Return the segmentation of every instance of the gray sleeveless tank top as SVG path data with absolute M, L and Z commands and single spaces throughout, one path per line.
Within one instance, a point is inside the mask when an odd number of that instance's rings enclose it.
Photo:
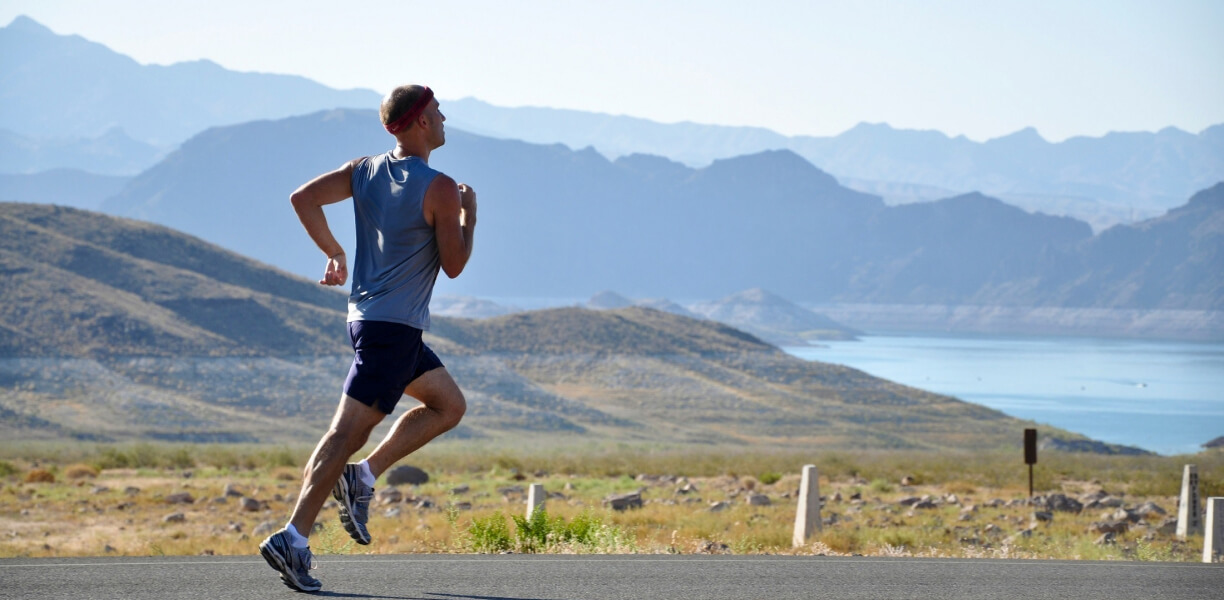
M 352 287 L 348 305 L 348 321 L 389 321 L 427 330 L 430 324 L 429 305 L 440 264 L 434 229 L 426 222 L 423 209 L 425 194 L 437 173 L 418 157 L 396 159 L 389 153 L 361 159 L 353 170 L 352 183 L 356 230 L 356 253 L 351 267 Z

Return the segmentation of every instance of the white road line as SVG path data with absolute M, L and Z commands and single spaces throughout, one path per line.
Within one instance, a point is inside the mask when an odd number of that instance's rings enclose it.
M 449 562 L 466 563 L 562 563 L 667 562 L 684 564 L 709 562 L 736 563 L 751 563 L 824 562 L 849 557 L 812 557 L 808 559 L 788 557 L 766 558 L 644 558 L 410 558 L 383 558 L 368 555 L 368 557 L 340 559 L 316 558 L 319 565 L 358 563 L 411 563 L 432 564 Z M 1069 566 L 1106 568 L 1189 569 L 1212 568 L 1198 563 L 1166 563 L 1102 562 L 1048 561 L 1035 559 L 1030 561 L 1001 561 L 990 559 L 964 560 L 950 560 L 926 558 L 898 558 L 887 560 L 852 560 L 856 563 L 885 564 L 912 561 L 928 562 L 932 565 L 966 565 L 989 566 L 1065 567 Z M 0 569 L 32 568 L 83 567 L 174 566 L 207 565 L 249 565 L 266 566 L 266 562 L 257 556 L 246 560 L 222 560 L 218 561 L 194 560 L 180 561 L 176 560 L 145 562 L 113 562 L 113 558 L 105 562 L 83 563 L 52 563 L 0 564 Z

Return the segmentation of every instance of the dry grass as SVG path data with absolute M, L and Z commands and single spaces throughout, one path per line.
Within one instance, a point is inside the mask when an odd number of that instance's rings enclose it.
M 740 553 L 1153 560 L 1198 561 L 1202 537 L 1180 541 L 1158 529 L 1164 517 L 1150 516 L 1107 545 L 1095 544 L 1098 534 L 1088 529 L 1107 509 L 1055 514 L 1052 522 L 1034 522 L 1034 508 L 1020 502 L 1027 497 L 1027 472 L 1015 457 L 979 457 L 875 453 L 861 456 L 715 453 L 678 449 L 591 448 L 553 454 L 474 450 L 444 444 L 407 461 L 427 469 L 433 477 L 429 484 L 401 489 L 412 501 L 372 505 L 370 528 L 376 538 L 372 546 L 355 546 L 339 527 L 335 507 L 325 508 L 311 543 L 317 554 L 469 552 L 473 521 L 523 514 L 525 494 L 508 489 L 539 481 L 555 496 L 547 502 L 549 518 L 595 520 L 621 536 L 590 545 L 550 544 L 550 552 Z M 128 451 L 121 448 L 73 451 L 66 467 L 17 457 L 0 490 L 0 557 L 35 556 L 251 554 L 263 534 L 256 527 L 279 528 L 287 518 L 301 481 L 299 467 L 286 465 L 288 455 L 264 448 L 226 453 L 185 446 L 191 457 L 221 456 L 225 466 L 205 464 L 201 457 L 190 467 L 130 467 L 101 469 L 95 478 L 69 476 Z M 1038 490 L 1075 496 L 1103 489 L 1132 506 L 1151 500 L 1175 516 L 1181 463 L 1198 463 L 1203 496 L 1224 495 L 1224 457 L 1218 454 L 1173 459 L 1043 455 Z M 817 463 L 826 504 L 822 516 L 832 519 L 806 547 L 791 548 L 799 465 Z M 644 507 L 617 513 L 601 505 L 606 495 L 642 490 Z M 267 504 L 254 512 L 243 511 L 239 497 L 224 498 L 227 484 Z M 902 497 L 926 495 L 941 500 L 936 508 L 912 509 L 897 503 Z M 168 504 L 166 498 L 177 491 L 192 494 L 192 504 Z M 769 506 L 749 506 L 749 492 L 767 495 Z M 34 472 L 44 472 L 50 481 L 25 481 Z M 906 475 L 923 483 L 909 486 L 899 483 Z M 720 512 L 708 510 L 715 501 L 728 503 Z M 989 506 L 994 499 L 1011 502 L 1010 506 Z M 165 520 L 172 513 L 182 513 L 182 519 Z

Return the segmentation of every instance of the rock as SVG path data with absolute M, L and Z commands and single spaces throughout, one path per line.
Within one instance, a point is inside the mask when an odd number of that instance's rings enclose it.
M 177 512 L 166 515 L 163 519 L 163 523 L 178 523 L 185 522 L 186 518 L 184 513 L 180 512 Z
M 603 505 L 608 506 L 617 511 L 623 511 L 632 508 L 640 508 L 644 505 L 640 492 L 626 494 L 610 495 L 603 500 Z
M 1033 519 L 1038 522 L 1051 523 L 1054 519 L 1054 513 L 1051 511 L 1034 511 L 1033 515 Z
M 414 506 L 419 509 L 427 509 L 432 508 L 435 506 L 432 500 L 427 498 L 423 498 L 416 502 Z
M 937 504 L 931 499 L 922 499 L 912 505 L 912 508 L 917 509 L 933 509 L 938 508 L 938 504 Z
M 1086 505 L 1092 502 L 1100 500 L 1109 496 L 1107 492 L 1103 490 L 1096 490 L 1096 491 L 1084 494 L 1080 496 L 1080 501 Z
M 972 513 L 963 512 L 958 515 L 957 520 L 961 522 L 965 522 L 972 521 L 974 517 Z
M 1138 507 L 1134 511 L 1139 517 L 1146 517 L 1152 514 L 1162 515 L 1166 515 L 1167 513 L 1163 508 L 1153 502 L 1148 501 Z
M 429 475 L 424 471 L 416 467 L 406 465 L 402 465 L 389 470 L 386 475 L 386 480 L 389 485 L 421 485 L 429 481 Z
M 94 486 L 91 493 L 96 495 L 108 492 L 110 488 L 106 486 L 98 485 L 100 486 Z
M 228 498 L 224 496 L 219 496 L 211 499 L 210 503 L 217 504 L 224 504 L 228 502 Z
M 955 494 L 948 494 L 944 499 L 944 503 L 955 505 L 959 504 L 959 497 Z
M 251 534 L 257 537 L 269 536 L 279 530 L 277 524 L 271 521 L 264 521 L 255 527 Z
M 199 555 L 204 556 L 211 556 L 215 555 L 215 551 L 211 549 L 203 549 L 199 554 Z
M 401 515 L 401 509 L 397 507 L 393 507 L 385 510 L 384 516 L 391 518 L 395 518 Z
M 1104 545 L 1112 545 L 1116 544 L 1116 533 L 1112 532 L 1107 532 L 1102 534 L 1098 539 L 1094 541 L 1094 544 L 1103 546 Z
M 234 533 L 242 533 L 243 527 L 242 523 L 231 522 L 227 527 L 227 530 Z
M 455 495 L 467 493 L 471 488 L 466 484 L 462 484 L 455 487 L 450 490 L 450 493 Z
M 1121 498 L 1110 496 L 1097 501 L 1100 507 L 1114 508 L 1118 508 L 1123 506 L 1124 502 Z
M 911 506 L 917 503 L 921 500 L 919 497 L 913 496 L 902 498 L 902 499 L 898 501 L 898 505 L 905 506 Z
M 1083 510 L 1083 504 L 1080 502 L 1063 494 L 1052 494 L 1043 498 L 1039 503 L 1051 511 L 1078 513 Z
M 907 476 L 902 477 L 900 481 L 900 485 L 905 486 L 911 486 L 915 485 L 917 481 L 915 477 L 907 475 Z
M 862 500 L 862 496 L 861 492 L 856 492 L 849 497 L 851 501 L 858 500 Z
M 498 493 L 504 496 L 519 495 L 525 494 L 525 489 L 521 486 L 507 486 L 496 489 Z
M 1001 529 L 996 525 L 992 523 L 986 525 L 984 529 L 985 533 L 998 533 Z
M 700 554 L 717 554 L 724 553 L 729 550 L 729 546 L 726 544 L 707 540 L 701 543 L 695 551 Z
M 131 496 L 135 495 L 140 493 L 141 489 L 136 487 L 130 486 L 124 488 L 124 494 Z
M 104 553 L 114 553 L 118 551 L 113 547 L 108 544 L 106 544 L 103 549 Z M 49 549 L 49 547 L 46 548 Z
M 376 500 L 381 504 L 390 504 L 402 502 L 404 498 L 403 494 L 399 489 L 392 487 L 379 490 L 375 495 Z
M 465 502 L 458 502 L 451 505 L 455 510 L 471 510 L 472 506 L 471 502 Z
M 748 494 L 746 498 L 746 504 L 753 506 L 769 506 L 771 502 L 768 496 L 763 494 Z
M 687 483 L 677 489 L 677 494 L 686 494 L 698 492 L 699 490 L 696 486 L 691 483 Z
M 243 497 L 245 494 L 239 490 L 231 483 L 230 483 L 225 486 L 223 493 L 225 497 Z
M 730 507 L 730 503 L 725 501 L 711 502 L 708 507 L 708 512 L 720 512 Z
M 1129 523 L 1123 519 L 1118 521 L 1107 521 L 1093 522 L 1090 526 L 1090 531 L 1103 534 L 1108 533 L 1125 533 L 1129 528 Z
M 253 498 L 247 497 L 243 497 L 240 503 L 241 510 L 248 512 L 256 512 L 261 510 L 266 507 L 264 503 Z
M 1177 526 L 1178 520 L 1177 517 L 1165 519 L 1157 529 L 1157 533 L 1164 535 L 1175 535 Z
M 1123 520 L 1135 523 L 1140 520 L 1140 516 L 1134 512 L 1123 508 L 1119 508 L 1109 516 L 1111 520 Z
M 188 492 L 180 492 L 167 495 L 164 499 L 166 503 L 173 504 L 190 504 L 195 502 L 195 498 Z

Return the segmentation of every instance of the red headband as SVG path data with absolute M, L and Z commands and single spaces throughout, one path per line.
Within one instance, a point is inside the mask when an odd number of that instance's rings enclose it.
M 396 120 L 385 125 L 385 129 L 390 133 L 394 135 L 404 130 L 418 118 L 433 98 L 433 92 L 429 87 L 425 87 L 424 91 L 412 107 Z

